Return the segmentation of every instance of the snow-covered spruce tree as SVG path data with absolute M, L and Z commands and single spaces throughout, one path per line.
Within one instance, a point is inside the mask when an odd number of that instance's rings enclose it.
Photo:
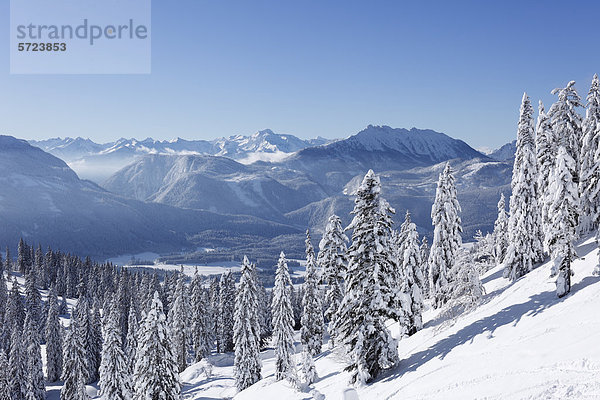
M 446 310 L 454 315 L 461 312 L 471 310 L 477 306 L 485 291 L 479 277 L 479 272 L 476 267 L 472 254 L 467 249 L 460 249 L 454 267 L 455 271 L 453 272 L 456 277 L 452 289 L 450 299 L 446 306 Z
M 220 301 L 219 286 L 219 281 L 216 277 L 211 280 L 209 288 L 209 292 L 210 304 L 208 309 L 209 315 L 210 330 L 211 336 L 211 342 L 215 342 L 216 346 L 216 351 L 220 353 L 222 347 L 218 333 L 219 319 L 219 305 Z
M 9 362 L 9 376 L 11 399 L 18 400 L 22 400 L 26 399 L 27 389 L 28 372 L 27 367 L 27 353 L 26 344 L 21 331 L 14 330 L 12 334 Z
M 404 238 L 403 253 L 401 256 L 402 272 L 408 286 L 408 293 L 410 297 L 410 312 L 408 313 L 407 328 L 407 333 L 411 335 L 423 328 L 422 315 L 424 305 L 423 292 L 423 288 L 426 284 L 421 267 L 421 257 L 419 245 L 419 239 L 415 223 L 408 222 L 404 232 Z
M 600 80 L 595 73 L 587 98 L 586 115 L 582 125 L 583 136 L 581 154 L 580 178 L 579 189 L 581 200 L 580 212 L 581 210 L 580 227 L 581 233 L 587 233 L 599 227 L 597 217 L 600 212 L 600 164 L 598 159 L 600 156 Z
M 26 366 L 27 372 L 26 387 L 27 391 L 25 399 L 28 400 L 43 400 L 46 396 L 42 361 L 40 345 L 40 336 L 38 323 L 34 320 L 35 316 L 27 314 L 25 325 L 26 325 L 25 338 L 27 362 Z
M 266 346 L 273 333 L 272 318 L 271 306 L 272 298 L 271 293 L 273 292 L 268 292 L 260 282 L 258 282 L 259 294 L 259 320 L 261 331 L 260 335 L 261 341 L 261 348 Z
M 102 340 L 101 325 L 98 306 L 91 307 L 87 296 L 80 296 L 77 303 L 76 310 L 78 317 L 82 335 L 83 346 L 85 350 L 86 376 L 86 385 L 97 381 L 99 377 L 99 369 L 101 358 Z
M 102 357 L 99 374 L 100 378 L 99 383 L 102 399 L 107 400 L 130 400 L 132 396 L 132 389 L 131 373 L 123 348 L 121 340 L 121 333 L 119 324 L 120 320 L 120 314 L 118 308 L 113 305 L 104 317 L 103 330 L 103 338 Z
M 242 391 L 257 382 L 261 379 L 260 340 L 260 330 L 258 310 L 258 290 L 256 282 L 256 276 L 253 265 L 249 262 L 248 258 L 244 256 L 241 268 L 241 275 L 239 287 L 236 298 L 234 321 L 234 333 L 233 337 L 235 346 L 234 373 L 238 391 Z
M 200 276 L 196 269 L 191 285 L 191 301 L 190 310 L 192 331 L 191 333 L 194 352 L 195 362 L 198 362 L 208 355 L 211 349 L 210 338 L 208 314 L 207 310 L 208 304 L 208 300 L 206 292 L 203 288 Z
M 338 310 L 344 295 L 344 277 L 347 266 L 347 249 L 346 244 L 348 240 L 341 225 L 341 219 L 336 215 L 330 215 L 324 234 L 319 244 L 318 264 L 322 269 L 322 281 L 326 286 L 325 303 L 328 307 L 325 311 L 325 318 L 329 321 L 328 330 L 330 337 L 330 346 L 334 347 L 337 335 L 334 328 Z
M 423 289 L 423 294 L 424 298 L 429 298 L 429 292 L 430 288 L 428 276 L 430 268 L 429 269 L 428 261 L 430 252 L 429 245 L 428 241 L 426 236 L 423 236 L 420 247 L 421 265 L 421 269 L 424 275 L 425 283 Z
M 508 219 L 506 211 L 505 198 L 504 193 L 501 193 L 497 207 L 498 211 L 497 218 L 494 224 L 494 230 L 493 234 L 494 244 L 494 258 L 497 264 L 499 264 L 503 262 L 508 246 Z
M 48 297 L 48 305 L 49 309 L 46 324 L 46 361 L 47 381 L 54 382 L 59 380 L 62 371 L 63 359 L 63 328 L 60 322 L 59 315 L 59 305 L 54 286 L 51 286 Z
M 577 222 L 578 193 L 576 183 L 572 180 L 575 169 L 575 162 L 566 149 L 565 141 L 561 141 L 550 188 L 550 192 L 555 194 L 549 211 L 552 218 L 552 229 L 549 233 L 548 243 L 553 261 L 553 274 L 558 273 L 556 284 L 558 297 L 562 297 L 570 291 L 571 286 L 570 281 L 571 273 L 570 264 L 577 257 L 573 242 L 575 238 Z
M 221 276 L 219 287 L 219 311 L 218 318 L 219 322 L 218 331 L 219 340 L 221 347 L 221 352 L 231 352 L 234 350 L 233 345 L 233 319 L 235 303 L 235 283 L 232 273 L 229 271 Z
M 35 274 L 32 270 L 26 275 L 25 282 L 25 304 L 26 312 L 30 317 L 35 329 L 39 332 L 41 331 L 41 326 L 43 326 L 41 323 L 41 308 L 42 304 L 41 295 L 36 285 Z
M 275 284 L 273 291 L 272 309 L 273 323 L 272 321 L 276 361 L 275 366 L 275 380 L 289 379 L 293 384 L 297 384 L 297 377 L 293 354 L 294 356 L 293 339 L 293 326 L 294 322 L 293 318 L 291 302 L 291 293 L 292 285 L 286 260 L 285 253 L 281 252 L 276 271 Z
M 458 250 L 462 244 L 461 231 L 461 220 L 459 216 L 461 209 L 457 197 L 453 174 L 449 163 L 447 163 L 438 180 L 435 199 L 432 209 L 431 216 L 434 227 L 434 236 L 428 261 L 429 269 L 429 275 L 430 295 L 434 301 L 434 307 L 440 307 L 447 301 L 450 294 L 453 277 L 450 274 Z
M 77 309 L 73 311 L 70 326 L 65 338 L 64 344 L 63 361 L 63 373 L 61 378 L 64 382 L 60 396 L 61 400 L 86 400 L 90 398 L 87 394 L 85 385 L 88 379 L 88 373 L 87 352 L 84 346 L 84 338 L 86 333 L 80 323 L 80 318 L 86 318 L 86 315 L 80 316 Z
M 178 372 L 182 372 L 187 366 L 187 362 L 189 335 L 188 315 L 189 311 L 185 289 L 185 275 L 181 273 L 177 281 L 176 288 L 173 294 L 173 298 L 168 316 L 169 328 L 169 334 L 171 339 L 172 347 L 177 362 Z
M 128 319 L 128 330 L 124 347 L 125 354 L 126 360 L 128 364 L 128 369 L 130 376 L 132 375 L 135 367 L 136 354 L 138 343 L 138 332 L 139 326 L 136 313 L 134 307 L 130 307 Z
M 8 296 L 8 291 L 5 277 L 3 272 L 0 272 L 0 323 L 2 323 L 2 328 L 0 328 L 0 338 L 3 333 L 3 329 L 5 321 L 5 315 L 7 306 Z M 0 341 L 0 348 L 3 342 Z M 2 271 L 4 268 L 2 265 Z
M 141 324 L 139 334 L 139 342 L 136 354 L 136 362 L 134 375 L 135 389 L 134 400 L 156 399 L 165 400 L 178 400 L 180 396 L 180 385 L 176 361 L 169 338 L 167 322 L 158 292 L 155 292 L 151 302 L 150 307 Z M 161 360 L 157 364 L 156 360 Z
M 582 123 L 582 118 L 576 109 L 583 106 L 581 99 L 574 86 L 576 81 L 570 81 L 565 88 L 555 88 L 552 93 L 558 95 L 558 100 L 552 105 L 548 112 L 555 137 L 564 145 L 567 152 L 574 160 L 576 170 L 573 179 L 576 184 L 580 182 L 579 173 L 581 165 Z
M 510 200 L 509 231 L 509 246 L 504 261 L 505 267 L 503 276 L 514 281 L 533 269 L 535 263 L 542 261 L 543 253 L 540 209 L 538 205 L 537 178 L 537 167 L 535 153 L 533 119 L 533 109 L 526 92 L 523 96 L 518 126 L 517 145 L 511 184 L 512 192 Z
M 19 287 L 16 276 L 14 276 L 7 302 L 7 306 L 5 316 L 4 331 L 10 343 L 6 348 L 10 348 L 10 344 L 12 340 L 12 334 L 15 332 L 19 332 L 19 334 L 23 331 L 25 315 L 24 305 L 19 291 Z
M 395 285 L 397 281 L 397 267 L 392 254 L 390 239 L 392 222 L 390 215 L 393 211 L 381 196 L 381 188 L 380 179 L 370 169 L 365 176 L 357 191 L 353 213 L 354 217 L 348 229 L 352 229 L 352 244 L 348 251 L 349 260 L 346 278 L 346 292 L 341 304 L 335 326 L 339 343 L 346 345 L 352 362 L 345 369 L 351 372 L 351 383 L 362 384 L 376 378 L 382 369 L 389 368 L 398 363 L 397 345 L 385 323 L 386 319 L 400 320 L 403 316 L 402 307 Z
M 309 385 L 313 383 L 317 380 L 318 376 L 314 362 L 313 357 L 308 349 L 304 348 L 301 355 L 302 359 L 301 369 L 302 373 L 303 380 L 305 384 Z
M 319 287 L 318 286 L 319 279 L 316 267 L 316 262 L 314 250 L 311 241 L 309 232 L 307 229 L 305 242 L 306 248 L 306 272 L 304 286 L 304 292 L 302 301 L 303 313 L 301 319 L 301 342 L 314 357 L 321 352 L 323 337 L 324 326 L 323 309 L 320 299 Z
M 10 388 L 10 382 L 12 378 L 9 374 L 9 367 L 7 358 L 6 354 L 3 349 L 0 349 L 0 400 L 12 400 Z

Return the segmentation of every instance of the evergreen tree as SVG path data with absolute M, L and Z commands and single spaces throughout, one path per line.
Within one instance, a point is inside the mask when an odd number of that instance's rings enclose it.
M 9 374 L 9 366 L 5 351 L 2 349 L 0 349 L 0 400 L 12 400 L 11 392 L 11 388 L 10 383 L 12 379 Z
M 216 351 L 221 352 L 222 345 L 218 334 L 219 318 L 219 306 L 220 302 L 219 285 L 219 281 L 217 278 L 213 278 L 210 284 L 209 289 L 210 306 L 208 310 L 209 316 L 209 323 L 211 338 L 211 342 L 215 342 L 216 346 Z
M 49 307 L 47 320 L 46 323 L 46 363 L 47 377 L 48 381 L 53 382 L 57 381 L 60 377 L 62 369 L 63 359 L 62 357 L 63 341 L 62 333 L 63 329 L 59 317 L 59 308 L 58 301 L 54 287 L 53 285 L 49 290 L 48 301 Z
M 198 362 L 208 355 L 211 349 L 210 338 L 208 313 L 207 310 L 208 305 L 207 296 L 205 290 L 203 289 L 201 280 L 196 269 L 191 285 L 191 290 L 192 294 L 191 301 L 191 311 L 192 339 L 195 357 L 195 361 Z
M 100 378 L 99 383 L 101 396 L 105 400 L 130 400 L 132 397 L 132 386 L 130 369 L 126 359 L 121 340 L 120 321 L 120 314 L 118 308 L 113 306 L 104 319 L 103 330 L 103 343 L 101 363 L 99 372 Z
M 595 73 L 587 98 L 586 115 L 582 125 L 583 138 L 582 142 L 579 191 L 581 195 L 581 216 L 580 227 L 583 234 L 591 231 L 599 226 L 600 200 L 600 155 L 600 80 Z
M 27 350 L 22 331 L 14 329 L 11 338 L 11 344 L 9 362 L 9 376 L 11 399 L 16 400 L 25 400 L 27 393 L 28 370 L 27 369 Z
M 261 342 L 261 348 L 267 345 L 268 341 L 271 337 L 273 332 L 272 319 L 271 305 L 272 299 L 271 292 L 268 292 L 260 282 L 258 282 L 259 294 L 259 322 L 261 330 L 260 336 Z
M 462 244 L 461 231 L 461 220 L 458 214 L 461 210 L 457 197 L 453 174 L 449 163 L 447 163 L 438 181 L 435 199 L 432 209 L 431 216 L 434 227 L 434 237 L 428 262 L 429 268 L 429 276 L 430 294 L 434 301 L 434 307 L 441 307 L 448 299 L 453 278 L 450 274 L 458 251 Z
M 31 318 L 31 322 L 38 333 L 41 332 L 41 327 L 43 326 L 41 322 L 41 308 L 42 304 L 41 295 L 36 285 L 35 275 L 33 271 L 31 271 L 26 275 L 25 284 L 25 293 L 26 297 L 25 304 L 27 315 Z
M 304 348 L 302 354 L 302 374 L 304 382 L 308 385 L 314 383 L 318 378 L 318 376 L 314 362 L 313 357 L 308 349 Z
M 330 215 L 324 234 L 319 244 L 318 264 L 322 269 L 322 281 L 327 285 L 325 297 L 325 303 L 328 307 L 325 311 L 325 318 L 329 321 L 328 330 L 330 337 L 330 347 L 335 345 L 336 332 L 334 328 L 338 310 L 344 295 L 344 277 L 347 266 L 347 249 L 346 245 L 348 239 L 343 230 L 340 218 L 336 215 Z
M 286 260 L 285 253 L 281 252 L 276 271 L 275 284 L 273 291 L 272 309 L 273 321 L 273 333 L 275 344 L 275 379 L 278 380 L 288 379 L 294 383 L 296 382 L 296 375 L 295 364 L 293 358 L 294 351 L 293 344 L 293 318 L 291 302 L 290 301 L 292 285 Z
M 430 252 L 429 248 L 429 244 L 426 236 L 423 236 L 420 248 L 421 262 L 421 270 L 423 271 L 424 277 L 426 281 L 423 287 L 423 294 L 425 298 L 429 298 L 429 290 L 430 288 L 428 276 L 429 270 L 430 270 L 428 262 Z
M 533 269 L 535 263 L 542 261 L 543 253 L 541 223 L 541 217 L 538 205 L 537 176 L 537 169 L 534 148 L 533 110 L 529 98 L 525 92 L 522 102 L 518 127 L 517 148 L 515 158 L 511 185 L 512 193 L 510 200 L 509 231 L 509 245 L 504 261 L 505 265 L 504 277 L 515 280 Z
M 185 290 L 185 276 L 182 272 L 178 278 L 175 291 L 174 291 L 168 318 L 171 339 L 173 347 L 172 347 L 176 360 L 178 368 L 178 372 L 182 372 L 187 366 L 188 344 L 190 339 L 189 335 L 188 320 L 189 307 L 187 302 L 187 298 Z
M 258 293 L 254 265 L 249 262 L 248 258 L 244 256 L 241 268 L 241 275 L 239 288 L 236 298 L 234 321 L 234 337 L 235 349 L 234 372 L 238 391 L 242 391 L 257 382 L 261 379 L 260 340 L 260 335 Z
M 130 376 L 133 374 L 135 366 L 136 354 L 138 343 L 138 331 L 139 327 L 136 313 L 134 308 L 130 307 L 128 319 L 128 330 L 126 338 L 125 347 L 125 354 L 126 360 L 128 364 L 128 369 Z
M 26 364 L 27 374 L 26 385 L 26 400 L 43 400 L 46 396 L 44 380 L 43 367 L 40 347 L 39 328 L 38 324 L 35 320 L 35 316 L 28 313 L 26 319 L 25 325 L 26 325 L 25 339 L 27 363 Z
M 502 192 L 497 207 L 498 211 L 497 218 L 494 224 L 494 231 L 493 235 L 494 241 L 494 257 L 497 264 L 502 263 L 504 259 L 508 246 L 508 219 L 506 211 L 505 198 Z
M 155 292 L 148 311 L 140 327 L 138 348 L 136 354 L 136 362 L 134 375 L 135 389 L 134 400 L 156 399 L 165 400 L 178 400 L 180 396 L 180 386 L 176 359 L 171 349 L 172 347 L 169 338 L 167 322 L 158 292 Z
M 577 186 L 573 180 L 573 175 L 575 171 L 575 162 L 567 151 L 565 141 L 561 141 L 559 148 L 556 166 L 550 188 L 550 192 L 555 194 L 550 209 L 553 229 L 549 233 L 549 245 L 553 261 L 553 275 L 559 273 L 556 283 L 558 297 L 562 297 L 570 291 L 571 262 L 576 258 L 575 248 L 573 242 L 576 234 L 578 198 Z
M 0 272 L 0 323 L 3 325 L 0 325 L 3 329 L 5 322 L 5 315 L 7 307 L 8 297 L 8 291 L 4 274 L 4 272 Z M 0 329 L 0 335 L 4 334 L 3 333 L 1 327 Z
M 22 332 L 24 326 L 25 314 L 24 305 L 19 291 L 19 287 L 16 276 L 14 277 L 9 294 L 5 316 L 4 330 L 11 341 L 13 332 Z
M 456 279 L 452 288 L 450 299 L 447 305 L 447 309 L 454 312 L 470 310 L 477 306 L 485 291 L 479 277 L 479 272 L 475 266 L 472 254 L 465 249 L 461 249 L 457 256 L 457 260 L 454 266 Z
M 218 334 L 221 347 L 221 352 L 230 352 L 234 350 L 233 343 L 233 319 L 235 303 L 235 284 L 233 276 L 231 272 L 222 274 L 219 286 L 219 319 Z
M 580 182 L 579 173 L 581 166 L 582 126 L 582 119 L 576 109 L 583 106 L 581 99 L 574 86 L 576 81 L 570 81 L 565 88 L 557 88 L 552 91 L 552 94 L 557 94 L 558 99 L 551 107 L 548 113 L 551 120 L 552 129 L 556 138 L 560 138 L 561 143 L 574 161 L 575 165 L 575 171 L 573 177 L 573 181 L 577 184 Z
M 77 309 L 73 311 L 70 326 L 64 341 L 63 364 L 63 372 L 62 379 L 64 382 L 60 396 L 61 400 L 86 400 L 90 398 L 87 394 L 85 385 L 88 379 L 88 369 L 87 354 L 84 342 L 86 331 L 81 324 L 81 318 L 87 318 L 87 315 L 80 315 L 78 303 Z
M 408 294 L 410 297 L 410 309 L 407 322 L 408 334 L 411 335 L 423 328 L 422 315 L 424 307 L 423 289 L 426 284 L 421 267 L 421 258 L 418 235 L 415 224 L 410 221 L 410 214 L 407 212 L 406 224 L 404 232 L 404 243 L 400 261 L 402 268 L 402 273 L 408 288 Z
M 399 321 L 403 316 L 397 290 L 394 285 L 398 280 L 397 268 L 394 262 L 390 248 L 391 220 L 389 214 L 393 211 L 380 195 L 381 185 L 378 178 L 371 169 L 365 176 L 357 192 L 353 213 L 354 217 L 348 229 L 353 229 L 352 244 L 348 250 L 349 260 L 346 278 L 346 292 L 341 304 L 335 328 L 338 334 L 338 341 L 347 346 L 352 363 L 345 369 L 351 372 L 351 383 L 364 383 L 376 378 L 382 369 L 394 366 L 398 361 L 397 345 L 384 321 L 391 318 Z
M 304 287 L 304 293 L 302 301 L 303 311 L 301 322 L 301 342 L 314 357 L 321 352 L 324 326 L 323 313 L 323 308 L 320 299 L 318 284 L 319 280 L 317 275 L 316 264 L 314 249 L 311 242 L 309 230 L 306 231 L 306 271 Z

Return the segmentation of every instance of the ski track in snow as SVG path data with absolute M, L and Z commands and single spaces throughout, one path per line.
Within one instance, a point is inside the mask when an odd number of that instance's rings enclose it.
M 445 320 L 430 309 L 424 313 L 425 329 L 399 342 L 400 366 L 385 372 L 372 384 L 355 388 L 348 385 L 349 373 L 344 371 L 346 354 L 340 347 L 330 350 L 324 345 L 324 352 L 314 360 L 320 378 L 312 385 L 296 392 L 287 382 L 274 382 L 272 349 L 263 352 L 263 380 L 242 392 L 236 394 L 232 363 L 223 363 L 223 355 L 212 355 L 210 361 L 215 363 L 212 380 L 201 377 L 186 379 L 197 375 L 198 364 L 190 366 L 181 376 L 184 383 L 183 398 L 190 400 L 234 398 L 238 400 L 257 399 L 263 400 L 354 399 L 445 399 L 600 399 L 600 315 L 598 308 L 600 293 L 600 277 L 591 275 L 598 258 L 598 251 L 591 236 L 580 244 L 578 252 L 582 259 L 573 262 L 572 292 L 561 300 L 556 297 L 554 279 L 549 277 L 550 263 L 545 263 L 514 283 L 502 278 L 502 264 L 481 277 L 487 292 L 479 308 L 450 320 Z M 398 326 L 393 324 L 390 329 L 397 337 Z

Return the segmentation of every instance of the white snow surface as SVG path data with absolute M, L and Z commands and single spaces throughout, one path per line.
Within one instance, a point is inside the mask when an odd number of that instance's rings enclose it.
M 579 243 L 578 254 L 582 259 L 573 262 L 572 292 L 561 300 L 556 297 L 554 279 L 550 277 L 550 261 L 515 282 L 502 278 L 502 264 L 481 277 L 487 292 L 478 308 L 453 320 L 444 320 L 431 308 L 424 315 L 425 328 L 411 337 L 400 340 L 398 347 L 401 361 L 398 367 L 384 373 L 374 382 L 361 388 L 348 386 L 349 373 L 343 371 L 346 364 L 344 349 L 326 350 L 316 358 L 315 363 L 319 378 L 314 384 L 297 392 L 287 382 L 275 382 L 272 349 L 263 352 L 263 380 L 236 395 L 231 360 L 221 355 L 209 358 L 214 365 L 212 378 L 206 378 L 199 370 L 200 364 L 192 365 L 180 375 L 184 384 L 182 398 L 191 400 L 228 398 L 269 400 L 322 398 L 329 399 L 505 399 L 600 399 L 600 314 L 599 310 L 600 277 L 591 275 L 599 257 L 596 245 L 591 237 Z M 398 335 L 397 325 L 389 324 L 393 334 Z

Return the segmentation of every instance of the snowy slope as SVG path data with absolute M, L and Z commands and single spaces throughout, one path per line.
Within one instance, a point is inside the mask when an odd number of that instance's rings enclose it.
M 588 238 L 578 248 L 579 255 L 584 258 L 574 262 L 573 291 L 563 299 L 556 298 L 554 280 L 549 278 L 550 264 L 545 264 L 513 283 L 501 277 L 502 266 L 494 268 L 482 278 L 487 292 L 482 304 L 475 310 L 452 321 L 445 321 L 430 310 L 425 313 L 425 328 L 413 336 L 399 341 L 400 364 L 395 370 L 389 371 L 372 384 L 357 388 L 347 386 L 349 374 L 343 371 L 345 354 L 341 349 L 326 351 L 316 359 L 316 367 L 320 378 L 314 385 L 299 392 L 295 391 L 285 382 L 274 382 L 271 352 L 264 352 L 263 380 L 234 397 L 239 400 L 258 399 L 262 400 L 301 399 L 318 398 L 317 391 L 329 399 L 466 399 L 475 398 L 500 399 L 600 399 L 600 393 L 600 314 L 597 309 L 600 296 L 600 278 L 591 274 L 597 262 L 598 251 L 592 238 Z M 221 378 L 210 379 L 194 376 L 197 366 L 192 366 L 182 374 L 188 399 L 222 398 L 234 394 L 233 380 Z M 224 376 L 231 373 L 231 366 L 215 366 L 213 373 L 217 376 Z

